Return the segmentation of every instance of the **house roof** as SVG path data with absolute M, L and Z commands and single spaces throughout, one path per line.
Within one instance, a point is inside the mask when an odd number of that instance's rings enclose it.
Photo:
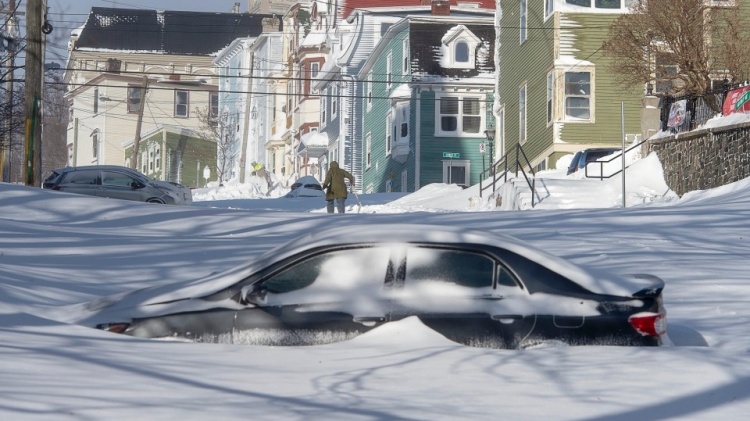
M 389 8 L 405 6 L 430 6 L 431 2 L 423 0 L 346 0 L 339 5 L 340 11 L 345 18 L 351 14 L 356 9 L 361 9 L 375 7 L 389 7 Z M 496 9 L 496 0 L 449 0 L 450 4 L 455 7 L 461 4 L 465 6 L 474 5 L 479 9 L 492 10 Z
M 165 54 L 196 55 L 214 55 L 237 38 L 260 35 L 263 29 L 262 18 L 271 18 L 273 15 L 199 12 L 107 8 L 93 7 L 75 45 L 75 49 L 80 50 L 89 49 L 146 52 Z

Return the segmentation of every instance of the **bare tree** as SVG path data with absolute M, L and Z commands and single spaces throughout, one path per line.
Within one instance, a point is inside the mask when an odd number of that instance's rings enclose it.
M 227 180 L 231 173 L 232 168 L 239 154 L 230 132 L 228 118 L 226 114 L 217 115 L 213 114 L 208 106 L 203 109 L 196 108 L 197 115 L 200 122 L 201 138 L 216 143 L 217 149 L 217 160 L 216 164 L 217 178 L 220 184 Z
M 44 153 L 42 161 L 42 176 L 49 171 L 66 165 L 68 160 L 67 137 L 67 129 L 69 113 L 68 104 L 64 97 L 65 91 L 65 86 L 62 82 L 63 78 L 63 71 L 58 67 L 51 66 L 45 73 L 44 97 L 42 142 L 44 146 Z
M 743 22 L 738 6 L 717 8 L 711 6 L 711 2 L 704 0 L 637 0 L 631 13 L 620 16 L 611 26 L 608 40 L 603 45 L 604 54 L 612 59 L 612 71 L 618 76 L 622 84 L 629 87 L 650 84 L 666 87 L 668 93 L 703 94 L 711 88 L 712 80 L 737 80 L 748 73 L 748 59 L 745 51 L 738 55 L 743 39 L 747 47 L 747 34 L 743 35 L 743 29 L 748 27 L 748 22 Z M 732 16 L 732 23 L 726 23 L 726 16 Z

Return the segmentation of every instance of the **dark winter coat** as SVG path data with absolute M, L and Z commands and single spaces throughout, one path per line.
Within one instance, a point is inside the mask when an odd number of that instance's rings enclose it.
M 341 169 L 336 161 L 332 161 L 329 169 L 327 173 L 322 187 L 326 192 L 326 200 L 333 200 L 337 198 L 347 198 L 347 188 L 345 183 L 345 179 L 349 179 L 351 185 L 354 185 L 354 177 L 350 173 L 343 169 Z

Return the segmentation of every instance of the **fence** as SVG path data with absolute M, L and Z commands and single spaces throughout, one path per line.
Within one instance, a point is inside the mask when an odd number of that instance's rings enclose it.
M 704 124 L 712 118 L 721 113 L 721 109 L 728 92 L 735 88 L 743 86 L 745 84 L 729 84 L 725 82 L 722 86 L 703 95 L 697 95 L 693 94 L 678 96 L 663 95 L 660 99 L 660 129 L 663 131 L 668 131 L 672 133 L 678 133 L 690 131 Z M 683 107 L 680 101 L 685 101 Z M 673 104 L 676 104 L 675 110 L 673 110 Z

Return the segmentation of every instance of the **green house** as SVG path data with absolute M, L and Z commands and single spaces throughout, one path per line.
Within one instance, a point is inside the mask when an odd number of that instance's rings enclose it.
M 217 180 L 217 143 L 202 137 L 200 133 L 189 129 L 173 126 L 162 125 L 143 135 L 139 143 L 139 157 L 137 170 L 150 177 L 161 180 L 175 182 L 194 188 L 203 187 L 209 182 Z M 125 144 L 126 166 L 131 167 L 134 146 L 132 141 Z
M 492 125 L 492 104 L 494 92 L 494 48 L 495 42 L 494 11 L 471 8 L 451 8 L 449 15 L 409 16 L 390 26 L 360 70 L 358 77 L 364 87 L 362 98 L 362 187 L 364 192 L 411 192 L 431 183 L 447 183 L 468 186 L 478 183 L 484 166 L 489 166 L 488 148 L 482 147 L 486 140 L 485 130 Z
M 535 170 L 558 168 L 557 162 L 561 157 L 589 147 L 620 147 L 623 140 L 623 128 L 628 143 L 640 139 L 641 127 L 640 122 L 641 102 L 646 88 L 624 88 L 610 71 L 610 61 L 602 55 L 602 44 L 607 39 L 610 25 L 620 15 L 627 12 L 634 0 L 500 0 L 502 12 L 498 32 L 499 45 L 498 52 L 497 145 L 515 165 L 515 152 L 519 144 Z

